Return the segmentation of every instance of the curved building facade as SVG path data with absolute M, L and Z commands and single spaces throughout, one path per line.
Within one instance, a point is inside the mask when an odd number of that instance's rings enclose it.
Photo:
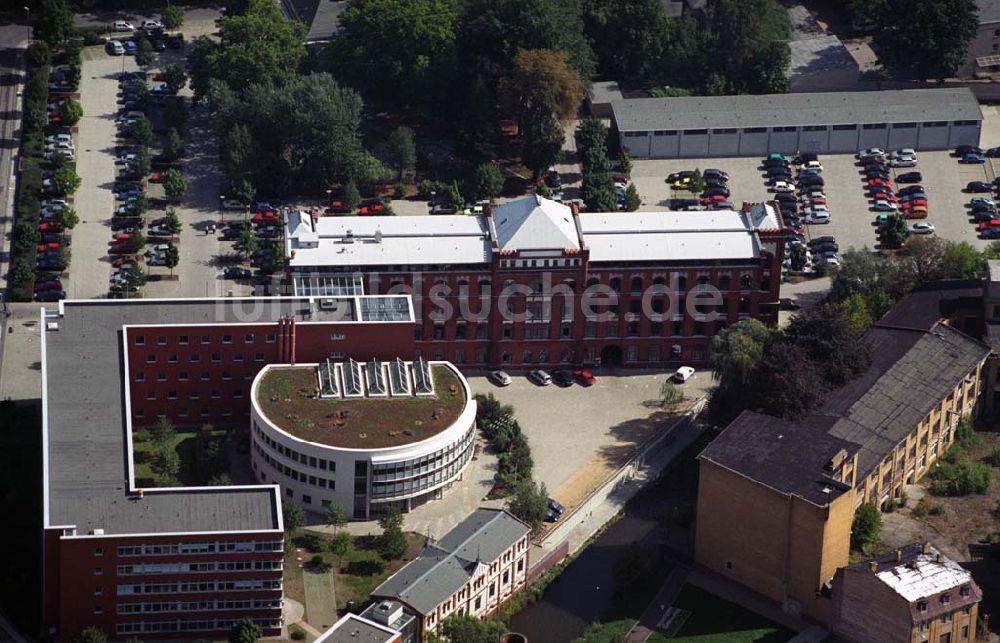
M 251 398 L 252 466 L 258 482 L 280 484 L 284 498 L 321 514 L 332 504 L 340 505 L 353 519 L 366 520 L 395 505 L 405 512 L 439 496 L 461 477 L 474 452 L 476 405 L 465 377 L 449 362 L 356 362 L 266 366 L 254 379 Z

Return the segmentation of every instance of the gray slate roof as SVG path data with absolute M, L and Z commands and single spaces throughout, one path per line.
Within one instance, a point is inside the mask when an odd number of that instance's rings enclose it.
M 456 592 L 472 578 L 479 562 L 489 564 L 531 530 L 528 526 L 504 510 L 480 508 L 450 531 L 437 543 L 427 545 L 418 557 L 384 582 L 372 592 L 372 597 L 400 600 L 422 614 L 427 614 Z
M 860 444 L 859 474 L 867 475 L 898 444 L 911 433 L 919 422 L 952 391 L 954 387 L 991 352 L 988 346 L 944 324 L 937 323 L 928 332 L 876 326 L 867 333 L 865 339 L 872 349 L 873 360 L 869 369 L 857 378 L 829 394 L 816 422 L 823 425 L 825 418 L 836 418 L 827 430 L 831 435 Z
M 751 411 L 744 411 L 698 456 L 786 494 L 798 496 L 820 506 L 828 504 L 851 487 L 831 478 L 827 466 L 841 450 L 852 456 L 858 449 L 858 445 L 790 421 Z
M 43 427 L 47 434 L 47 526 L 76 526 L 78 535 L 102 528 L 106 534 L 222 531 L 231 530 L 278 530 L 280 502 L 273 486 L 197 490 L 147 490 L 142 499 L 128 495 L 128 451 L 126 441 L 125 395 L 121 329 L 124 325 L 274 322 L 282 315 L 296 315 L 301 319 L 308 309 L 312 321 L 323 320 L 320 310 L 307 298 L 276 298 L 103 301 L 87 300 L 62 302 L 65 315 L 49 320 L 58 322 L 59 330 L 43 331 L 44 365 Z
M 640 131 L 851 124 L 967 120 L 982 121 L 981 108 L 969 88 L 934 88 L 930 89 L 785 94 L 631 99 L 611 102 L 615 121 L 620 131 Z
M 979 12 L 979 25 L 988 24 L 1000 22 L 1000 0 L 978 0 L 976 2 Z

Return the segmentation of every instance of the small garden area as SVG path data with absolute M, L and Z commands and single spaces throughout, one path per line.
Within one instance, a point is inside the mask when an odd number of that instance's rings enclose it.
M 229 468 L 230 441 L 237 437 L 229 430 L 206 425 L 196 429 L 179 429 L 167 420 L 162 420 L 155 427 L 137 430 L 133 437 L 133 454 L 136 486 L 166 487 L 183 486 L 226 485 L 231 484 Z
M 692 585 L 686 585 L 675 602 L 674 607 L 681 611 L 675 621 L 676 626 L 654 633 L 647 641 L 661 643 L 668 641 L 675 643 L 783 643 L 793 637 L 794 633 L 752 612 Z

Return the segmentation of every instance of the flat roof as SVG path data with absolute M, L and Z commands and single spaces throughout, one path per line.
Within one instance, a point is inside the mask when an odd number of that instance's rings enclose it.
M 402 640 L 398 631 L 391 628 L 355 614 L 347 613 L 325 632 L 314 641 L 314 643 L 390 643 L 397 640 Z
M 621 100 L 623 96 L 619 83 L 616 81 L 594 81 L 591 85 L 588 95 L 589 99 L 592 104 L 604 104 L 616 100 Z M 678 12 L 678 16 L 680 12 L 680 3 L 678 3 Z M 667 8 L 667 2 L 663 5 Z
M 319 398 L 312 395 L 317 385 L 316 365 L 297 367 L 271 366 L 262 371 L 255 393 L 257 402 L 262 412 L 269 421 L 285 432 L 300 439 L 333 447 L 357 449 L 370 449 L 396 447 L 423 441 L 447 429 L 456 422 L 468 403 L 460 374 L 451 367 L 440 363 L 430 365 L 435 394 L 426 396 L 407 395 L 398 397 Z
M 324 310 L 317 298 L 273 297 L 166 300 L 65 300 L 55 308 L 42 308 L 42 323 L 55 322 L 59 330 L 43 330 L 42 339 L 45 522 L 46 526 L 76 526 L 78 535 L 102 528 L 106 534 L 194 532 L 281 529 L 280 500 L 275 486 L 148 489 L 141 498 L 130 492 L 130 447 L 126 438 L 130 425 L 126 412 L 126 362 L 122 346 L 124 327 L 211 324 L 273 323 L 286 314 L 303 321 L 341 323 L 356 322 L 357 298 L 339 298 Z
M 290 257 L 289 265 L 294 268 L 306 266 L 351 266 L 437 264 L 486 264 L 490 257 L 489 233 L 481 217 L 465 215 L 394 217 L 377 217 L 339 216 L 321 217 L 312 222 L 308 213 L 292 212 L 289 216 L 287 242 Z
M 977 101 L 971 90 L 963 87 L 901 90 L 688 97 L 629 99 L 611 102 L 615 122 L 620 131 L 688 130 L 716 128 L 777 127 L 819 125 L 900 123 L 933 121 L 982 120 L 982 114 Z
M 1000 21 L 1000 0 L 976 0 L 978 12 L 978 20 L 980 25 L 995 23 Z
M 590 251 L 590 260 L 594 262 L 715 260 L 754 259 L 760 256 L 760 242 L 756 230 L 760 228 L 778 228 L 776 215 L 770 205 L 760 204 L 752 207 L 749 215 L 740 211 L 654 212 L 612 213 L 580 213 L 579 219 L 585 242 Z

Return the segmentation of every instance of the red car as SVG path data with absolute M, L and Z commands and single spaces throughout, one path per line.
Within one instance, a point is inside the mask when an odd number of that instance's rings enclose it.
M 362 206 L 358 212 L 359 216 L 370 216 L 382 214 L 384 211 L 384 206 L 380 203 L 374 203 L 374 204 Z
M 42 232 L 63 232 L 63 223 L 56 221 L 44 221 L 39 224 L 39 230 Z
M 252 222 L 257 223 L 276 221 L 278 221 L 278 217 L 276 212 L 272 211 L 266 211 L 255 214 L 252 218 Z
M 581 369 L 573 370 L 573 377 L 581 386 L 592 386 L 597 382 L 596 377 L 589 371 Z
M 116 241 L 126 241 L 130 239 L 132 235 L 128 233 L 121 232 L 113 235 L 113 239 Z
M 162 183 L 165 179 L 168 173 L 164 171 L 160 171 L 158 172 L 154 172 L 150 174 L 149 181 L 151 183 Z
M 336 214 L 347 214 L 352 211 L 348 204 L 337 200 L 331 201 L 328 209 L 331 213 Z
M 61 115 L 57 112 L 51 112 L 49 115 L 49 120 L 50 124 L 56 125 L 60 125 L 62 121 L 61 120 Z
M 911 200 L 904 201 L 899 205 L 904 209 L 908 209 L 919 206 L 926 207 L 929 205 L 926 199 L 913 199 Z
M 977 227 L 977 231 L 983 231 L 989 229 L 996 228 L 1000 228 L 1000 219 L 994 219 L 980 223 Z
M 112 254 L 134 254 L 138 248 L 137 248 L 135 244 L 127 241 L 122 242 L 117 242 L 112 244 L 109 252 Z
M 50 290 L 64 290 L 60 280 L 56 279 L 51 280 L 43 281 L 36 283 L 34 289 L 37 293 L 39 291 Z
M 874 178 L 868 180 L 866 184 L 870 187 L 874 186 L 885 187 L 891 188 L 893 186 L 889 180 L 878 178 Z
M 898 199 L 894 194 L 887 192 L 877 191 L 873 191 L 870 196 L 871 199 L 876 200 L 884 200 L 895 203 Z
M 702 205 L 711 205 L 717 203 L 721 203 L 727 201 L 727 197 L 720 194 L 708 196 L 702 198 Z
M 41 253 L 52 250 L 58 250 L 62 245 L 58 242 L 50 242 L 37 245 L 37 252 Z

